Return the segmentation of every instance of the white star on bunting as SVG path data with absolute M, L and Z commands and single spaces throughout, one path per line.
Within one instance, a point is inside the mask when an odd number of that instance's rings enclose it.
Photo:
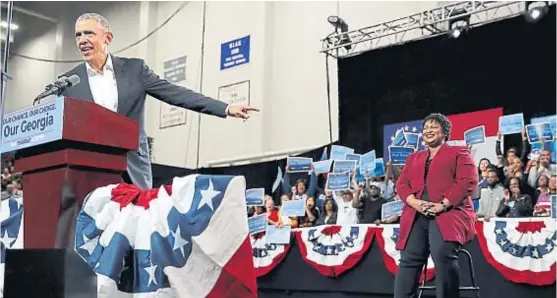
M 214 210 L 212 199 L 219 194 L 220 194 L 220 191 L 215 191 L 213 185 L 212 181 L 213 180 L 209 179 L 209 186 L 207 190 L 202 190 L 200 191 L 202 196 L 198 208 L 198 210 L 204 206 L 205 205 L 209 206 L 209 207 L 213 212 Z
M 412 130 L 412 132 L 416 132 L 417 131 L 417 127 L 413 127 Z
M 98 243 L 99 237 L 96 237 L 92 239 L 88 239 L 84 234 L 83 237 L 84 243 L 81 247 L 80 245 L 80 249 L 84 249 L 88 251 L 89 255 L 91 255 Z
M 9 237 L 7 229 L 4 234 L 0 240 L 4 245 L 7 248 L 11 248 L 13 242 L 16 238 Z
M 188 244 L 189 242 L 181 237 L 180 226 L 178 226 L 175 232 L 171 231 L 172 234 L 175 240 L 174 241 L 173 250 L 179 249 L 181 252 L 183 257 L 185 257 L 184 246 Z
M 539 254 L 537 250 L 537 249 L 534 248 L 532 251 L 532 256 L 536 258 L 540 257 L 539 256 Z
M 158 265 L 151 265 L 152 266 L 143 268 L 149 275 L 148 284 L 146 285 L 150 286 L 152 281 L 155 285 L 158 285 L 155 279 L 155 272 Z

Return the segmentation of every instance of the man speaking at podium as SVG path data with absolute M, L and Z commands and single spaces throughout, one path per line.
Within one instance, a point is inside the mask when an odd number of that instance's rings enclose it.
M 78 75 L 81 83 L 64 90 L 61 95 L 94 102 L 99 105 L 137 121 L 140 127 L 139 144 L 138 150 L 129 152 L 127 158 L 127 171 L 123 179 L 145 189 L 152 189 L 152 174 L 146 133 L 144 127 L 144 111 L 146 94 L 151 96 L 174 106 L 224 118 L 228 116 L 245 119 L 249 118 L 249 111 L 259 111 L 251 106 L 240 106 L 228 105 L 220 101 L 205 96 L 183 87 L 175 85 L 159 77 L 140 59 L 122 58 L 109 54 L 108 47 L 113 38 L 108 22 L 103 16 L 95 13 L 85 13 L 78 18 L 75 25 L 75 33 L 76 43 L 84 61 L 65 74 L 65 76 Z

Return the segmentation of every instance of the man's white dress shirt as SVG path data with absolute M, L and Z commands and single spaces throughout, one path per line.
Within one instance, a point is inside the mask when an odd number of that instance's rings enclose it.
M 107 60 L 103 68 L 102 74 L 93 69 L 86 61 L 86 69 L 87 67 L 88 80 L 93 98 L 95 103 L 108 109 L 115 112 L 117 111 L 118 101 L 117 83 L 111 57 L 109 54 Z

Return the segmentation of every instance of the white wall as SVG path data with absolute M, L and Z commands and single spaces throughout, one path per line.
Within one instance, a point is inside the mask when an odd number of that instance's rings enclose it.
M 6 93 L 7 99 L 5 107 L 8 113 L 22 108 L 31 105 L 33 98 L 44 90 L 45 84 L 55 77 L 55 64 L 26 59 L 11 54 L 8 65 L 8 74 L 14 79 L 6 84 Z M 10 53 L 17 53 L 28 56 L 46 59 L 56 59 L 58 49 L 56 43 L 56 23 L 28 16 L 16 11 L 13 15 L 13 23 L 20 27 L 13 31 L 14 41 L 10 46 Z M 2 21 L 6 18 L 5 9 L 2 14 Z
M 163 75 L 163 61 L 181 56 L 187 55 L 186 81 L 179 84 L 197 91 L 216 98 L 218 87 L 250 79 L 251 104 L 263 110 L 246 122 L 230 119 L 224 120 L 208 116 L 201 116 L 200 167 L 209 161 L 228 159 L 249 155 L 258 155 L 268 152 L 323 145 L 329 142 L 325 62 L 324 55 L 319 53 L 321 46 L 320 39 L 333 31 L 326 18 L 331 15 L 339 15 L 354 29 L 402 17 L 436 7 L 438 2 L 335 2 L 206 2 L 205 51 L 203 57 L 203 77 L 201 77 L 201 47 L 204 2 L 191 2 L 157 33 L 145 42 L 121 54 L 145 59 L 156 72 Z M 110 50 L 115 51 L 141 38 L 164 21 L 180 6 L 181 2 L 105 2 L 75 3 L 70 4 L 69 12 L 62 16 L 64 27 L 64 43 L 62 54 L 65 59 L 78 58 L 73 41 L 73 22 L 80 13 L 88 11 L 99 12 L 107 17 L 116 36 Z M 196 166 L 197 146 L 198 114 L 188 112 L 187 125 L 159 130 L 160 103 L 150 98 L 147 103 L 147 134 L 155 138 L 154 162 L 161 164 L 192 168 Z M 249 34 L 251 38 L 250 64 L 220 71 L 220 44 Z M 338 140 L 338 94 L 336 61 L 330 60 L 333 141 Z M 58 71 L 72 65 L 56 66 Z

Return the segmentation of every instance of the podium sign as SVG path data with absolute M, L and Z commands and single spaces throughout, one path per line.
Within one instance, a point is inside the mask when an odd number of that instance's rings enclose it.
M 5 115 L 3 119 L 2 132 L 2 141 L 0 153 L 4 153 L 39 145 L 62 139 L 63 118 L 64 104 L 65 102 L 63 96 L 54 100 L 48 101 L 38 105 L 14 112 Z

